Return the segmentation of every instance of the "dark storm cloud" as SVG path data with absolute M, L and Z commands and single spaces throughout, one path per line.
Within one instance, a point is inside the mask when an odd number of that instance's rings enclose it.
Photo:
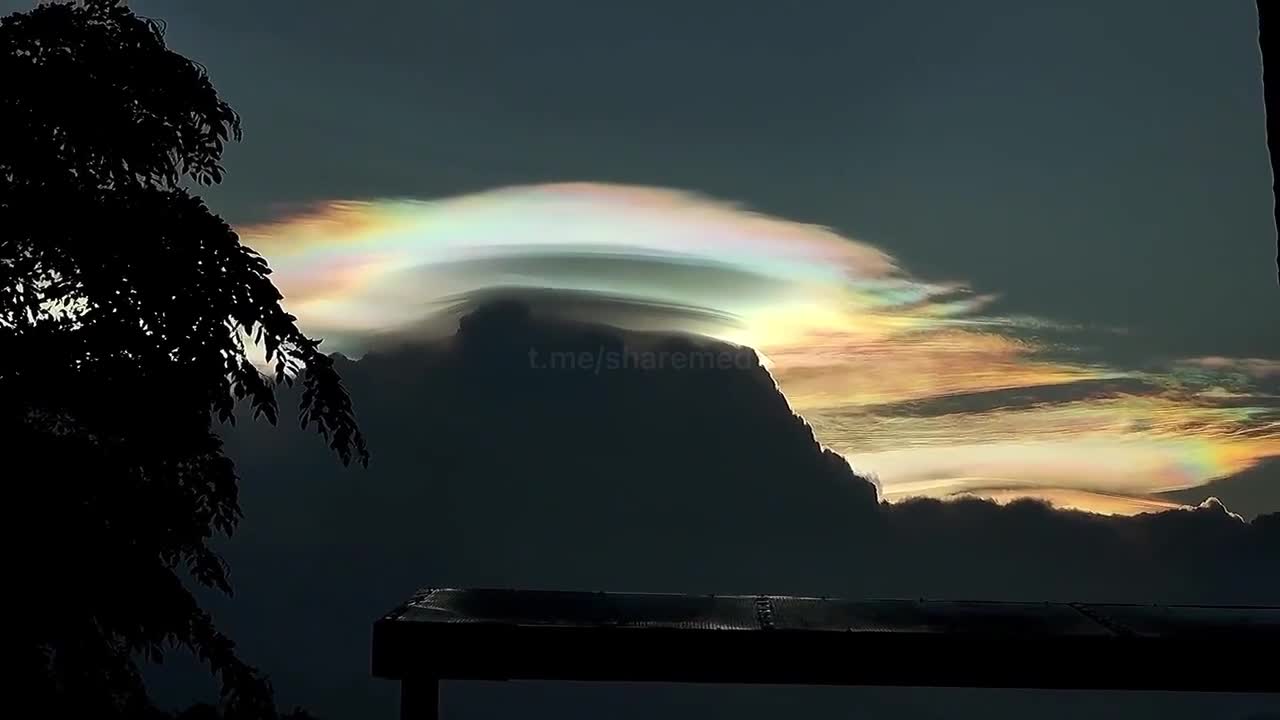
M 450 342 L 372 354 L 340 366 L 376 458 L 366 475 L 352 476 L 333 466 L 320 440 L 301 431 L 240 424 L 226 435 L 242 476 L 246 523 L 227 549 L 238 591 L 235 601 L 217 605 L 250 659 L 270 669 L 285 698 L 305 698 L 318 712 L 335 717 L 394 712 L 366 667 L 370 620 L 421 585 L 441 585 L 702 592 L 769 592 L 825 595 L 1152 602 L 1280 603 L 1280 578 L 1265 571 L 1280 551 L 1280 526 L 1273 515 L 1247 524 L 1213 503 L 1202 509 L 1124 518 L 1062 512 L 1027 500 L 1002 507 L 981 501 L 878 503 L 872 486 L 817 444 L 809 427 L 793 414 L 766 371 L 753 365 L 656 371 L 619 371 L 551 365 L 554 354 L 617 352 L 637 342 L 635 334 L 562 320 L 540 321 L 524 304 L 504 301 L 476 309 Z M 640 344 L 669 356 L 739 348 L 689 337 L 647 338 Z M 471 713 L 498 714 L 512 710 L 500 696 L 462 691 Z M 836 710 L 844 700 L 827 698 L 812 707 Z

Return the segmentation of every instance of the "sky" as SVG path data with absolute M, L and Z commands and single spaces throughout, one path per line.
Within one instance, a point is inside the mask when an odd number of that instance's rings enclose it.
M 645 305 L 626 321 L 708 333 L 758 347 L 788 398 L 825 444 L 877 479 L 886 498 L 978 492 L 996 498 L 1032 495 L 1105 512 L 1131 512 L 1168 505 L 1155 494 L 1232 475 L 1276 454 L 1280 331 L 1267 317 L 1276 304 L 1270 175 L 1266 153 L 1253 2 L 808 2 L 799 7 L 748 1 L 603 3 L 584 0 L 254 3 L 232 0 L 220 3 L 132 2 L 137 11 L 166 19 L 169 45 L 206 65 L 218 89 L 244 117 L 245 141 L 227 150 L 227 183 L 204 194 L 272 263 L 290 309 L 332 349 L 359 355 L 380 331 L 415 326 L 425 308 L 489 284 L 542 285 Z

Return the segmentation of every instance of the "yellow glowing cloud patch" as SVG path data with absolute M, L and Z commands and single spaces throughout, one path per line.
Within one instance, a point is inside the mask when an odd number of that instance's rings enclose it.
M 1001 500 L 1032 495 L 1067 505 L 1111 512 L 1134 512 L 1167 506 L 1151 493 L 1193 486 L 1240 471 L 1280 451 L 1277 405 L 1257 384 L 1280 377 L 1280 362 L 1267 359 L 1195 358 L 1153 371 L 1100 366 L 1029 342 L 1022 331 L 1066 327 L 1042 319 L 984 316 L 992 296 L 969 293 L 963 285 L 912 278 L 890 254 L 829 229 L 767 216 L 689 193 L 653 188 L 579 183 L 510 188 L 434 201 L 392 200 L 326 203 L 277 222 L 241 229 L 242 239 L 268 257 L 291 312 L 309 332 L 327 338 L 326 348 L 359 355 L 383 333 L 421 332 L 422 323 L 461 298 L 498 287 L 559 290 L 633 302 L 636 311 L 610 320 L 644 329 L 666 328 L 707 334 L 760 349 L 788 400 L 813 424 L 820 441 L 845 455 L 855 468 L 875 474 L 887 499 L 976 493 Z M 1135 383 L 1122 392 L 1096 389 L 1111 381 Z
M 1133 497 L 1113 494 L 1065 489 L 1047 488 L 1032 491 L 1022 490 L 993 490 L 963 494 L 969 496 L 982 498 L 1005 504 L 1023 499 L 1037 499 L 1063 509 L 1078 510 L 1110 515 L 1130 515 L 1186 508 L 1181 504 L 1154 498 Z

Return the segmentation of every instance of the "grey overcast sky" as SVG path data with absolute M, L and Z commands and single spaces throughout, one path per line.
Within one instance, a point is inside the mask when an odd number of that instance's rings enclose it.
M 1130 329 L 1146 355 L 1280 356 L 1274 233 L 1254 0 L 878 1 L 645 0 L 368 0 L 364 2 L 227 0 L 214 3 L 136 0 L 135 10 L 167 21 L 170 46 L 206 64 L 218 88 L 243 116 L 246 140 L 228 153 L 228 180 L 207 196 L 233 224 L 270 217 L 283 204 L 337 198 L 449 195 L 508 184 L 558 180 L 602 180 L 692 189 L 793 219 L 824 224 L 887 249 L 919 276 L 967 281 L 980 291 L 999 293 L 1009 311 Z

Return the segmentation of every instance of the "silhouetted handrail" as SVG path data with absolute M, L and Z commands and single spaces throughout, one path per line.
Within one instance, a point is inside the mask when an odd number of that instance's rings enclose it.
M 427 589 L 374 623 L 371 665 L 375 676 L 403 680 L 407 717 L 433 717 L 438 679 L 733 683 L 1250 692 L 1277 692 L 1277 678 L 1254 656 L 1280 646 L 1280 607 L 1234 607 L 833 599 L 775 596 L 707 596 L 507 590 Z

